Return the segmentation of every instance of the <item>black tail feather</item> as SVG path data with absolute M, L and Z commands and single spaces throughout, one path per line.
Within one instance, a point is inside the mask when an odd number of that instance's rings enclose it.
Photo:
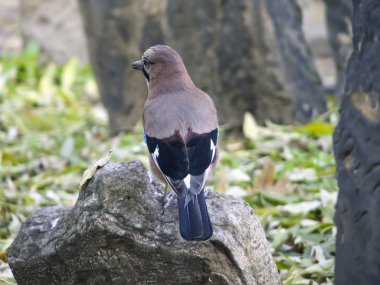
M 204 189 L 197 195 L 188 192 L 186 196 L 191 195 L 186 200 L 186 197 L 178 198 L 179 220 L 180 233 L 183 238 L 187 240 L 205 240 L 209 239 L 213 235 L 213 231 L 210 220 L 204 195 Z

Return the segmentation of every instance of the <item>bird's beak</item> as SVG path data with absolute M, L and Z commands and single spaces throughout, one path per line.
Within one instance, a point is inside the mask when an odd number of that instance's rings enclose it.
M 143 61 L 141 60 L 139 60 L 132 63 L 132 68 L 138 70 L 142 70 L 143 68 Z

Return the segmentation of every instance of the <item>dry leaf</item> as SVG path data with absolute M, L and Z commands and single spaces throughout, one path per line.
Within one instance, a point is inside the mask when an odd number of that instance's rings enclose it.
M 256 139 L 258 135 L 258 126 L 255 119 L 252 114 L 251 114 L 247 112 L 244 114 L 243 127 L 243 132 L 245 137 L 252 140 Z
M 109 162 L 112 151 L 113 150 L 110 150 L 99 159 L 96 161 L 88 168 L 84 171 L 79 187 L 81 190 L 86 183 L 88 181 L 93 177 L 97 170 L 105 165 Z
M 265 161 L 261 172 L 260 175 L 258 175 L 254 181 L 253 185 L 254 189 L 261 189 L 259 190 L 271 188 L 273 186 L 275 177 L 275 164 L 269 159 Z

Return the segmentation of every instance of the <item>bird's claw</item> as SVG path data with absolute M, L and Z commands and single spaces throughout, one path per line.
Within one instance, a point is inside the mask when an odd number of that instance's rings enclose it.
M 165 194 L 162 200 L 163 206 L 163 213 L 162 213 L 164 216 L 165 211 L 170 205 L 173 200 L 176 196 L 177 195 L 173 192 L 169 192 L 168 194 Z
M 211 187 L 205 187 L 204 190 L 204 195 L 206 199 L 208 195 L 211 191 L 212 193 Z

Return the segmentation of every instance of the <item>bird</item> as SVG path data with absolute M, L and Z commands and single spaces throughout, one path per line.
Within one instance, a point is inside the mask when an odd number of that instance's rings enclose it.
M 213 230 L 208 211 L 205 198 L 205 183 L 210 173 L 214 171 L 218 163 L 219 157 L 219 147 L 218 143 L 219 131 L 217 112 L 214 102 L 209 95 L 196 87 L 190 77 L 179 53 L 171 47 L 164 45 L 156 45 L 147 49 L 142 55 L 141 60 L 134 61 L 131 67 L 142 72 L 146 80 L 148 88 L 148 96 L 144 106 L 142 118 L 143 126 L 143 136 L 149 152 L 149 163 L 153 175 L 171 187 L 177 198 L 179 218 L 179 232 L 183 239 L 190 241 L 202 241 L 210 239 L 213 234 Z

